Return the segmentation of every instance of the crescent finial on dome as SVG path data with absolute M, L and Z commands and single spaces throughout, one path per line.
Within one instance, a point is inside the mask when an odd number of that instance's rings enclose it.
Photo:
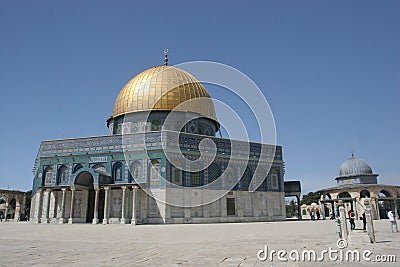
M 168 49 L 164 49 L 164 65 L 167 66 L 168 66 L 168 54 L 169 50 Z

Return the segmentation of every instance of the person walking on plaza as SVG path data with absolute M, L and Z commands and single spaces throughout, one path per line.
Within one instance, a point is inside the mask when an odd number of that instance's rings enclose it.
M 359 218 L 362 220 L 363 224 L 363 230 L 365 231 L 366 230 L 366 226 L 367 222 L 366 221 L 366 217 L 365 212 L 361 215 L 363 216 Z
M 397 223 L 396 221 L 394 212 L 391 210 L 389 210 L 387 214 L 389 219 L 390 224 L 392 233 L 398 232 Z
M 356 229 L 355 228 L 355 215 L 353 210 L 351 209 L 348 213 L 350 223 L 351 229 L 352 230 Z

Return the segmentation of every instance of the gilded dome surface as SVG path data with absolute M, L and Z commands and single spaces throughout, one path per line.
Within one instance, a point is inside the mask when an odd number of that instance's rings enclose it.
M 117 97 L 114 106 L 113 113 L 111 119 L 124 114 L 141 111 L 147 111 L 162 110 L 169 111 L 174 110 L 194 112 L 211 119 L 216 120 L 214 105 L 205 87 L 195 78 L 190 74 L 178 68 L 170 66 L 158 66 L 146 70 L 131 79 L 122 89 Z
M 372 169 L 368 164 L 368 163 L 361 159 L 353 157 L 352 155 L 352 157 L 348 159 L 343 163 L 342 164 L 339 169 L 339 177 L 348 176 L 363 175 L 368 174 L 366 175 L 373 174 Z

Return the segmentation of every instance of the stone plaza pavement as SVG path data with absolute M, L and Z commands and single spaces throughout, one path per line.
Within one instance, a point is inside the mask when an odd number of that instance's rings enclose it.
M 379 254 L 384 255 L 395 255 L 398 263 L 337 262 L 330 261 L 327 255 L 325 261 L 317 262 L 299 262 L 289 261 L 281 264 L 275 257 L 272 262 L 268 259 L 264 261 L 259 261 L 256 253 L 267 245 L 269 250 L 310 250 L 314 248 L 317 252 L 330 247 L 337 250 L 337 225 L 332 221 L 322 221 L 261 222 L 255 223 L 163 225 L 95 225 L 85 224 L 63 225 L 45 225 L 22 222 L 0 222 L 0 266 L 319 266 L 323 265 L 380 266 L 398 266 L 400 259 L 400 233 L 391 234 L 388 220 L 375 221 L 376 238 L 379 243 L 373 244 L 349 244 L 348 249 L 369 250 L 373 251 L 372 258 Z

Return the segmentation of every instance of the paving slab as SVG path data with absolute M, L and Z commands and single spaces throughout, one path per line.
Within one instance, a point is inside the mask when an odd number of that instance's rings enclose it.
M 362 260 L 354 262 L 335 260 L 330 260 L 327 254 L 321 262 L 295 261 L 290 259 L 287 253 L 294 250 L 301 254 L 305 251 L 314 250 L 318 257 L 324 249 L 339 250 L 336 244 L 338 239 L 336 224 L 332 221 L 321 221 L 301 221 L 213 224 L 157 225 L 98 225 L 84 224 L 62 225 L 45 225 L 22 222 L 17 223 L 7 222 L 0 223 L 0 266 L 317 266 L 326 265 L 341 266 L 345 265 L 358 266 L 399 266 L 394 262 L 367 262 Z M 390 233 L 388 220 L 375 221 L 377 244 L 363 243 L 350 244 L 342 251 L 357 250 L 361 253 L 366 250 L 371 251 L 371 259 L 375 260 L 377 255 L 393 255 L 400 262 L 400 233 Z M 276 250 L 273 260 L 260 261 L 256 254 L 267 246 L 269 252 Z M 276 253 L 280 250 L 286 251 L 286 262 L 280 261 Z

